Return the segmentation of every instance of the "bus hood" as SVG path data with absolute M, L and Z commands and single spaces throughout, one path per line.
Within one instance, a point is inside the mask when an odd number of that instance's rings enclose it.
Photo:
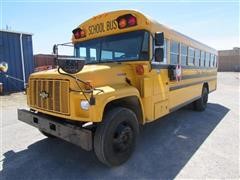
M 131 82 L 134 81 L 133 74 L 136 71 L 133 71 L 133 65 L 121 63 L 109 63 L 107 64 L 85 65 L 83 69 L 78 73 L 73 75 L 73 76 L 78 78 L 81 80 L 88 82 L 94 87 L 98 87 L 107 85 L 116 84 L 126 83 L 126 78 L 128 78 Z M 77 88 L 75 81 L 75 79 L 68 76 L 67 75 L 59 74 L 57 69 L 51 69 L 53 70 L 49 70 L 38 72 L 31 74 L 30 79 L 34 78 L 41 79 L 66 79 L 74 83 L 70 83 L 72 87 L 70 88 Z M 60 72 L 64 73 L 63 71 Z

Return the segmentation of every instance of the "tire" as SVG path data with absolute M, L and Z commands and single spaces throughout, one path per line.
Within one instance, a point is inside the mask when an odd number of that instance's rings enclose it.
M 56 137 L 52 135 L 41 130 L 39 130 L 43 135 L 49 138 L 56 138 Z
M 97 157 L 102 163 L 110 167 L 120 165 L 127 161 L 130 157 L 135 149 L 137 137 L 139 133 L 139 126 L 137 118 L 135 113 L 130 110 L 126 108 L 119 107 L 113 109 L 106 113 L 101 124 L 97 128 L 94 137 L 94 150 Z
M 194 109 L 197 111 L 203 111 L 205 110 L 207 106 L 208 96 L 208 91 L 207 87 L 203 86 L 201 98 L 200 98 L 194 102 Z

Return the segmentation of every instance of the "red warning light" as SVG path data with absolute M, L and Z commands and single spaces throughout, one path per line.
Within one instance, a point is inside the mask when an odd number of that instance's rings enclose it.
M 79 28 L 77 28 L 72 31 L 74 35 L 74 38 L 77 39 L 82 38 L 86 36 L 85 31 Z
M 127 15 L 120 16 L 116 19 L 118 23 L 118 28 L 121 29 L 129 27 L 136 26 L 137 24 L 137 18 L 131 14 L 125 14 Z

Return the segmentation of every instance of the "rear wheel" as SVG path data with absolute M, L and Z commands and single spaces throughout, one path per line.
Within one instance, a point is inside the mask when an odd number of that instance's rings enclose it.
M 127 161 L 130 157 L 135 148 L 136 140 L 137 136 L 139 132 L 139 127 L 136 115 L 130 109 L 124 108 L 119 107 L 107 112 L 102 123 L 97 127 L 94 138 L 94 150 L 97 157 L 101 162 L 109 166 L 116 166 L 121 164 Z
M 198 111 L 203 111 L 205 110 L 207 106 L 208 96 L 208 88 L 205 86 L 203 86 L 201 98 L 200 98 L 194 102 L 194 109 Z

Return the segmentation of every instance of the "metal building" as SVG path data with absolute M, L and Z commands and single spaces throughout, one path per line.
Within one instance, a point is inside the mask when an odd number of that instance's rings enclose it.
M 26 84 L 29 76 L 33 71 L 34 66 L 33 65 L 33 55 L 32 38 L 32 34 L 28 33 L 19 32 L 4 30 L 0 30 L 0 63 L 5 61 L 8 65 L 8 71 L 4 73 L 5 72 L 0 72 L 0 83 L 2 83 L 3 87 L 3 91 L 4 93 L 15 92 L 24 90 Z
M 236 47 L 231 50 L 222 50 L 218 51 L 218 57 L 219 61 L 218 66 L 218 71 L 225 71 L 240 72 L 240 48 Z

